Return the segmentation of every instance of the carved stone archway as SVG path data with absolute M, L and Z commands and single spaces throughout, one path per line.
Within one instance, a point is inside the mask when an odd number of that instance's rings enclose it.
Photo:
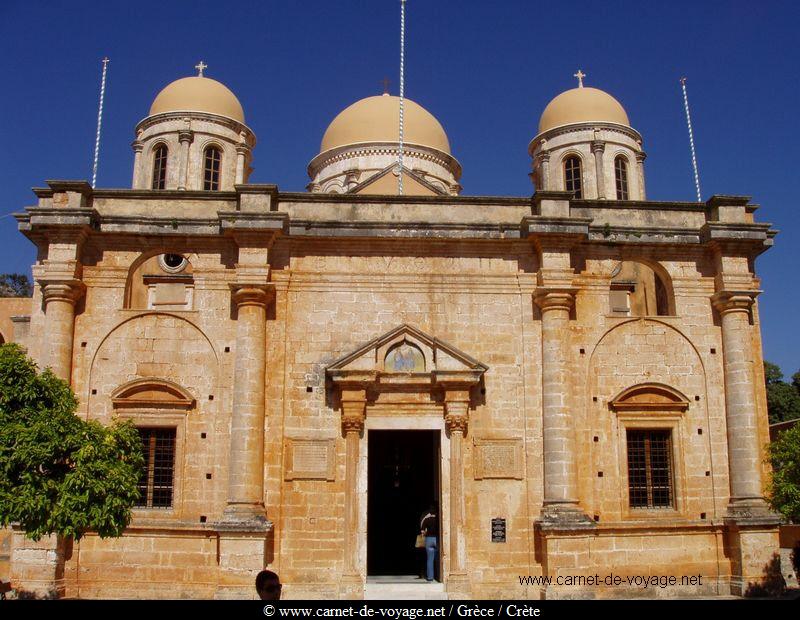
M 401 325 L 331 364 L 325 371 L 341 409 L 342 428 L 346 443 L 345 518 L 345 564 L 343 580 L 351 590 L 347 594 L 357 596 L 359 587 L 363 587 L 366 572 L 358 552 L 358 468 L 368 403 L 377 401 L 382 394 L 403 392 L 429 395 L 431 400 L 442 404 L 445 428 L 449 435 L 450 506 L 449 514 L 449 570 L 446 579 L 447 590 L 454 596 L 468 596 L 468 589 L 463 544 L 464 510 L 462 453 L 464 436 L 467 431 L 470 405 L 475 402 L 475 391 L 488 367 L 452 346 L 409 325 Z

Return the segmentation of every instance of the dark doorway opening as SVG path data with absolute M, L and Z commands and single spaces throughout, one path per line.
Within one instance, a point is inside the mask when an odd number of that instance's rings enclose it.
M 425 550 L 416 549 L 414 545 L 422 517 L 431 503 L 440 501 L 440 460 L 439 449 L 440 439 L 438 430 L 393 430 L 389 431 L 368 431 L 367 575 L 420 575 L 423 565 Z M 439 579 L 440 552 L 436 564 L 436 578 Z M 441 552 L 441 535 L 438 544 Z

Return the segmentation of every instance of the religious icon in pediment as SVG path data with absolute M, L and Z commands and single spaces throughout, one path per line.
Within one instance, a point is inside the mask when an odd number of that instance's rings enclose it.
M 424 357 L 420 349 L 404 340 L 389 351 L 386 356 L 384 366 L 387 371 L 392 372 L 425 372 L 425 362 Z

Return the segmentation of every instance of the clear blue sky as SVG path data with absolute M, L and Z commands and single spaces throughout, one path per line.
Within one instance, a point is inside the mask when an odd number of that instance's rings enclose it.
M 790 375 L 800 367 L 798 268 L 798 172 L 800 141 L 797 137 L 800 3 L 794 2 L 620 2 L 535 2 L 531 0 L 408 0 L 407 94 L 439 118 L 464 169 L 464 194 L 530 195 L 528 143 L 536 132 L 539 114 L 551 98 L 576 84 L 572 75 L 580 67 L 588 76 L 585 83 L 608 91 L 624 104 L 633 125 L 645 138 L 648 198 L 659 200 L 695 199 L 678 77 L 687 75 L 704 200 L 714 193 L 751 195 L 761 207 L 756 216 L 781 230 L 774 247 L 756 262 L 766 292 L 760 297 L 766 356 Z M 175 78 L 194 74 L 193 66 L 202 58 L 209 66 L 205 74 L 226 83 L 242 100 L 248 125 L 258 134 L 252 183 L 276 183 L 282 190 L 304 190 L 307 163 L 317 152 L 325 127 L 340 110 L 360 98 L 382 92 L 382 78 L 390 77 L 392 93 L 397 94 L 399 0 L 208 1 L 54 2 L 3 0 L 0 4 L 0 64 L 3 88 L 0 94 L 3 146 L 0 152 L 0 216 L 36 203 L 30 188 L 52 178 L 90 179 L 101 59 L 108 54 L 110 62 L 98 187 L 130 187 L 133 130 L 160 89 Z M 33 245 L 17 232 L 14 218 L 0 217 L 0 272 L 27 272 L 35 257 Z

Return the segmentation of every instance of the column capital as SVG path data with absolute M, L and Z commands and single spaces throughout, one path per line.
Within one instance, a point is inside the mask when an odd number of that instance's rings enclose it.
M 647 156 L 645 152 L 643 151 L 639 151 L 635 152 L 635 158 L 638 164 L 639 163 L 643 163 L 645 160 Z
M 535 291 L 534 296 L 534 300 L 543 312 L 551 310 L 571 310 L 574 303 L 576 290 L 573 286 L 568 288 L 540 288 Z
M 45 305 L 52 301 L 64 301 L 73 305 L 84 295 L 86 288 L 85 284 L 80 280 L 74 278 L 69 280 L 39 280 Z
M 192 130 L 184 129 L 178 131 L 178 136 L 180 144 L 185 142 L 188 143 L 194 142 L 193 141 L 194 132 Z
M 448 433 L 459 432 L 464 435 L 467 431 L 468 425 L 468 415 L 446 413 L 445 418 L 445 425 Z
M 144 143 L 141 141 L 137 139 L 131 145 L 135 153 L 140 153 L 142 152 L 144 147 Z
M 551 157 L 551 152 L 549 151 L 542 150 L 537 154 L 537 158 L 538 158 L 540 162 L 549 162 Z
M 235 148 L 238 155 L 245 155 L 250 152 L 250 148 L 245 144 L 237 144 Z
M 605 148 L 605 141 L 596 140 L 591 143 L 591 149 L 593 153 L 600 153 L 604 152 Z
M 730 312 L 744 312 L 749 313 L 754 303 L 756 297 L 761 291 L 719 291 L 710 298 L 715 309 L 721 314 L 726 314 Z
M 246 306 L 255 306 L 266 307 L 271 304 L 275 296 L 275 289 L 274 284 L 270 283 L 260 285 L 235 283 L 230 285 L 232 292 L 232 299 L 235 306 L 239 308 Z
M 365 427 L 366 409 L 366 390 L 357 390 L 342 390 L 341 396 L 342 412 L 342 427 L 345 433 L 361 433 Z

